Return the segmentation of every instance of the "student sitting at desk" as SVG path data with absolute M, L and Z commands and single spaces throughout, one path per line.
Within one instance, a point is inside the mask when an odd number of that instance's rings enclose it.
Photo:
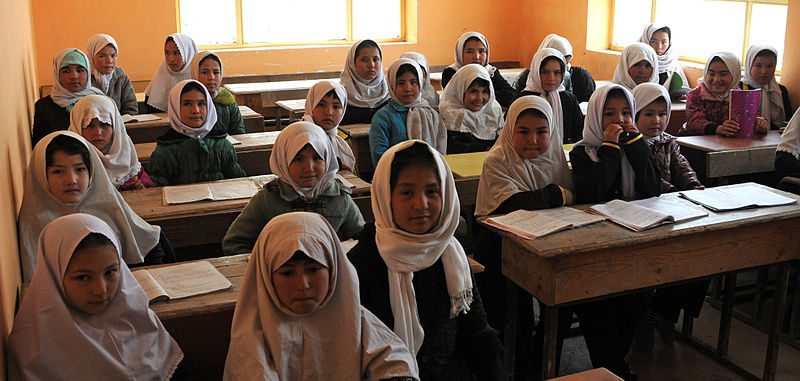
M 769 46 L 761 45 L 751 45 L 746 53 L 745 62 L 744 77 L 739 85 L 740 89 L 762 89 L 760 110 L 760 116 L 767 120 L 773 130 L 780 129 L 791 117 L 793 113 L 787 88 L 776 81 L 775 74 L 777 59 L 777 50 Z
M 564 73 L 564 78 L 563 85 L 565 90 L 573 93 L 576 97 L 579 103 L 588 101 L 591 95 L 596 90 L 596 85 L 592 76 L 586 69 L 569 64 L 573 56 L 573 51 L 570 42 L 565 38 L 556 34 L 550 34 L 544 38 L 537 50 L 538 51 L 547 48 L 557 49 L 563 55 L 566 66 Z M 531 69 L 525 69 L 518 77 L 515 83 L 514 88 L 518 91 L 526 88 L 529 75 Z
M 650 45 L 655 51 L 657 56 L 658 68 L 657 72 L 659 78 L 658 83 L 667 88 L 670 95 L 673 99 L 685 99 L 687 93 L 691 90 L 689 87 L 689 82 L 679 62 L 677 53 L 673 48 L 671 30 L 668 26 L 661 24 L 648 24 L 645 28 L 640 38 L 639 42 Z
M 247 176 L 238 162 L 235 149 L 225 137 L 206 137 L 216 122 L 216 109 L 208 106 L 211 96 L 200 82 L 193 80 L 185 80 L 176 84 L 170 92 L 169 99 L 168 114 L 171 129 L 157 139 L 157 145 L 150 158 L 147 171 L 155 183 L 162 186 L 184 184 L 218 180 Z
M 76 380 L 88 378 L 110 380 L 179 380 L 192 379 L 183 365 L 183 352 L 149 307 L 148 297 L 123 261 L 124 246 L 119 241 L 114 230 L 100 219 L 91 215 L 76 213 L 55 219 L 44 227 L 39 238 L 36 272 L 23 299 L 9 338 L 9 378 L 15 380 Z
M 323 129 L 328 137 L 341 170 L 353 171 L 356 167 L 356 159 L 349 144 L 338 134 L 338 127 L 346 111 L 348 105 L 347 92 L 341 84 L 331 80 L 324 80 L 314 84 L 309 90 L 305 104 L 305 114 L 302 118 L 303 121 L 312 122 Z
M 503 116 L 501 106 L 495 99 L 490 76 L 484 67 L 477 64 L 468 64 L 459 69 L 445 89 L 439 109 L 444 125 L 447 130 L 447 154 L 488 151 L 496 141 L 499 132 L 503 125 Z
M 384 77 L 382 66 L 382 53 L 380 47 L 375 41 L 367 39 L 354 43 L 349 51 L 340 79 L 341 83 L 347 91 L 349 104 L 341 123 L 345 125 L 361 123 L 370 123 L 374 114 L 387 103 L 389 99 L 387 82 Z
M 658 70 L 658 62 L 655 50 L 647 44 L 637 42 L 629 45 L 624 49 L 621 55 L 613 77 L 612 82 L 623 86 L 630 92 L 636 85 L 647 82 L 658 83 L 659 79 Z
M 778 177 L 781 178 L 788 176 L 800 178 L 800 109 L 798 109 L 790 120 L 785 130 L 781 135 L 780 142 L 777 147 L 775 159 L 775 171 Z M 800 186 L 790 186 L 787 190 L 800 194 Z
M 195 55 L 189 65 L 190 69 L 191 78 L 202 83 L 211 95 L 217 116 L 217 121 L 208 135 L 210 137 L 224 137 L 228 135 L 244 134 L 245 132 L 243 119 L 239 107 L 230 91 L 220 85 L 223 77 L 223 67 L 222 62 L 218 55 L 209 51 L 201 51 Z
M 138 115 L 138 104 L 135 91 L 130 79 L 124 70 L 117 65 L 119 51 L 117 43 L 112 36 L 105 34 L 95 34 L 88 39 L 87 46 L 87 52 L 93 63 L 92 70 L 92 86 L 99 89 L 114 101 L 121 115 Z
M 222 243 L 223 250 L 228 255 L 250 252 L 264 226 L 276 216 L 295 211 L 307 211 L 321 214 L 331 223 L 341 240 L 352 238 L 362 230 L 364 223 L 362 215 L 350 196 L 351 191 L 335 178 L 338 169 L 338 165 L 328 138 L 319 126 L 306 122 L 296 122 L 282 130 L 276 139 L 270 159 L 270 167 L 277 176 L 253 197 L 229 228 Z
M 164 48 L 164 55 L 165 59 L 162 63 L 145 90 L 145 103 L 149 113 L 167 112 L 170 90 L 179 82 L 190 78 L 190 72 L 188 63 L 192 60 L 197 51 L 196 45 L 189 35 L 181 33 L 175 33 L 166 37 Z
M 423 54 L 416 52 L 405 52 L 400 55 L 400 58 L 408 58 L 417 62 L 423 72 L 423 79 L 421 82 L 421 89 L 422 97 L 433 107 L 438 107 L 439 103 L 439 95 L 431 83 L 430 74 L 430 67 L 427 60 Z
M 460 36 L 456 43 L 454 59 L 454 63 L 442 71 L 442 87 L 445 88 L 457 71 L 463 66 L 469 64 L 478 64 L 485 67 L 490 76 L 495 95 L 498 102 L 502 107 L 508 107 L 511 103 L 517 93 L 513 88 L 506 80 L 496 67 L 489 64 L 490 53 L 488 40 L 480 33 L 476 32 L 466 32 Z

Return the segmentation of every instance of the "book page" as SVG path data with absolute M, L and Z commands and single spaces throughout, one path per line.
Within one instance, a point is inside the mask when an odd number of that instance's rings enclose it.
M 158 300 L 167 299 L 167 294 L 153 277 L 149 271 L 145 269 L 131 271 L 134 277 L 144 291 L 151 303 Z
M 621 200 L 612 200 L 605 204 L 594 205 L 590 209 L 606 217 L 612 221 L 635 231 L 639 231 L 654 227 L 666 222 L 673 222 L 672 217 L 667 214 L 628 202 Z
M 796 203 L 797 201 L 791 198 L 786 197 L 770 191 L 752 183 L 720 188 L 720 191 L 743 200 L 748 203 L 762 207 L 773 206 L 788 205 Z
M 506 215 L 488 218 L 485 222 L 500 229 L 510 232 L 527 239 L 533 239 L 562 230 L 572 227 L 570 223 L 546 216 L 533 211 L 522 210 L 518 210 Z
M 166 293 L 171 299 L 178 299 L 196 295 L 206 294 L 214 291 L 223 290 L 232 287 L 231 282 L 223 275 L 208 261 L 200 261 L 176 265 L 154 268 L 149 270 L 155 280 L 159 283 Z
M 581 227 L 599 222 L 604 221 L 604 217 L 594 214 L 589 213 L 569 207 L 561 207 L 557 208 L 537 210 L 536 213 L 570 223 L 573 228 Z
M 209 187 L 208 183 L 198 183 L 200 184 L 195 184 L 175 186 L 166 186 L 162 188 L 162 197 L 165 205 L 188 203 L 205 200 L 213 200 L 213 195 Z
M 214 201 L 250 198 L 258 192 L 259 188 L 248 178 L 244 178 L 231 181 L 212 182 L 208 184 Z
M 250 181 L 254 183 L 258 189 L 263 189 L 266 185 L 268 183 L 274 180 L 274 179 L 278 177 L 274 174 L 269 174 L 265 175 L 253 176 L 249 177 Z
M 242 144 L 241 141 L 240 141 L 236 139 L 232 136 L 231 135 L 227 135 L 225 139 L 233 145 L 237 145 Z
M 151 114 L 146 114 L 130 115 L 126 114 L 122 116 L 124 123 L 139 122 L 143 122 L 159 120 L 162 118 L 158 116 Z
M 716 188 L 708 188 L 710 189 L 684 191 L 680 192 L 680 195 L 689 200 L 708 208 L 713 211 L 727 211 L 745 208 L 751 206 L 751 204 L 744 200 L 721 191 Z
M 698 207 L 694 207 L 687 205 L 683 205 L 675 201 L 668 200 L 661 197 L 651 197 L 651 198 L 633 201 L 630 202 L 638 205 L 670 215 L 671 215 L 676 223 L 696 218 L 708 216 L 708 212 Z

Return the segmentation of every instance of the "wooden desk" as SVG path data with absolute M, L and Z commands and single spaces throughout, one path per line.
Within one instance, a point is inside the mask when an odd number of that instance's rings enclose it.
M 124 124 L 128 133 L 133 143 L 144 143 L 153 142 L 170 129 L 169 119 L 166 113 L 158 113 L 152 115 L 160 116 L 159 120 L 148 121 L 144 122 L 132 122 Z M 246 106 L 239 106 L 242 116 L 246 133 L 264 132 L 264 120 L 263 116 L 255 112 Z
M 678 137 L 677 140 L 681 147 L 681 152 L 689 161 L 693 168 L 704 183 L 708 182 L 713 184 L 724 182 L 726 177 L 741 175 L 747 175 L 774 171 L 775 152 L 780 139 L 780 131 L 770 131 L 765 135 L 758 134 L 754 139 L 730 138 L 717 135 L 710 135 Z
M 370 153 L 369 138 L 370 124 L 353 124 L 351 125 L 340 125 L 339 129 L 350 135 L 350 145 L 356 159 L 356 164 L 359 174 L 363 176 L 370 174 L 375 170 L 372 162 L 372 158 Z
M 608 370 L 604 368 L 597 368 L 594 369 L 565 376 L 552 379 L 549 381 L 624 381 L 619 377 L 614 374 Z
M 286 100 L 276 101 L 275 103 L 280 109 L 284 110 L 288 113 L 289 117 L 289 123 L 292 123 L 298 120 L 304 115 L 305 109 L 305 99 L 296 99 L 292 100 Z
M 310 88 L 315 84 L 324 79 L 310 79 L 308 80 L 301 80 L 268 82 L 228 84 L 224 85 L 235 97 L 238 104 L 247 106 L 262 115 L 266 115 L 269 113 L 274 113 L 276 120 L 276 128 L 280 130 L 282 113 L 280 108 L 276 106 L 276 102 L 282 100 L 305 99 Z
M 777 362 L 778 330 L 782 323 L 788 278 L 789 261 L 800 258 L 800 204 L 786 206 L 752 209 L 721 213 L 708 212 L 710 216 L 678 224 L 666 225 L 637 233 L 607 221 L 581 228 L 557 233 L 534 240 L 525 240 L 495 229 L 502 238 L 502 271 L 512 285 L 509 292 L 507 317 L 515 317 L 518 286 L 545 304 L 545 342 L 543 378 L 553 377 L 555 373 L 556 336 L 559 306 L 665 285 L 749 269 L 760 266 L 780 265 L 774 312 L 763 379 L 773 380 Z M 516 322 L 512 318 L 506 324 L 506 370 L 513 372 Z M 731 315 L 729 310 L 721 320 L 717 357 L 726 360 Z M 800 197 L 773 189 L 777 193 L 796 199 Z M 661 195 L 679 201 L 676 193 Z
M 506 80 L 509 84 L 513 85 L 516 81 L 518 77 L 522 72 L 529 68 L 507 68 L 503 69 L 498 69 L 500 73 Z M 431 72 L 430 75 L 431 82 L 435 89 L 442 89 L 442 72 Z

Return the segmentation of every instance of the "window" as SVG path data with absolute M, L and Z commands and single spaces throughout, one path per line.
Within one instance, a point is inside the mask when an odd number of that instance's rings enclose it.
M 646 25 L 651 22 L 657 22 L 669 25 L 676 48 L 682 59 L 698 62 L 704 62 L 710 54 L 719 51 L 731 51 L 743 59 L 749 45 L 763 44 L 775 47 L 778 51 L 778 70 L 782 63 L 787 14 L 787 0 L 614 0 L 613 9 L 614 18 L 611 47 L 620 51 L 626 45 L 638 41 Z
M 179 30 L 192 36 L 196 43 L 202 47 L 225 48 L 298 44 L 323 44 L 346 43 L 368 38 L 380 41 L 401 41 L 405 39 L 404 14 L 404 0 L 179 0 Z

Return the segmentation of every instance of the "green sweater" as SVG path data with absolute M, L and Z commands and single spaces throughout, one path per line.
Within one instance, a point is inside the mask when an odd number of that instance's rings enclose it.
M 229 228 L 222 243 L 223 250 L 226 255 L 230 255 L 251 252 L 256 241 L 263 228 L 273 217 L 290 212 L 302 211 L 318 213 L 325 217 L 336 231 L 338 236 L 342 240 L 353 238 L 361 231 L 364 225 L 364 221 L 360 211 L 350 196 L 351 191 L 337 180 L 315 199 L 306 201 L 288 184 L 278 178 L 269 183 L 253 197 Z
M 238 105 L 234 100 L 233 96 L 227 89 L 222 88 L 217 96 L 213 100 L 217 115 L 217 121 L 208 135 L 210 137 L 218 137 L 228 135 L 245 134 L 243 119 Z
M 198 140 L 187 137 L 173 130 L 172 129 L 157 139 L 157 145 L 150 158 L 146 171 L 154 182 L 161 186 L 185 184 L 212 181 L 247 176 L 237 161 L 237 157 L 234 147 L 224 138 L 212 138 L 208 137 Z

